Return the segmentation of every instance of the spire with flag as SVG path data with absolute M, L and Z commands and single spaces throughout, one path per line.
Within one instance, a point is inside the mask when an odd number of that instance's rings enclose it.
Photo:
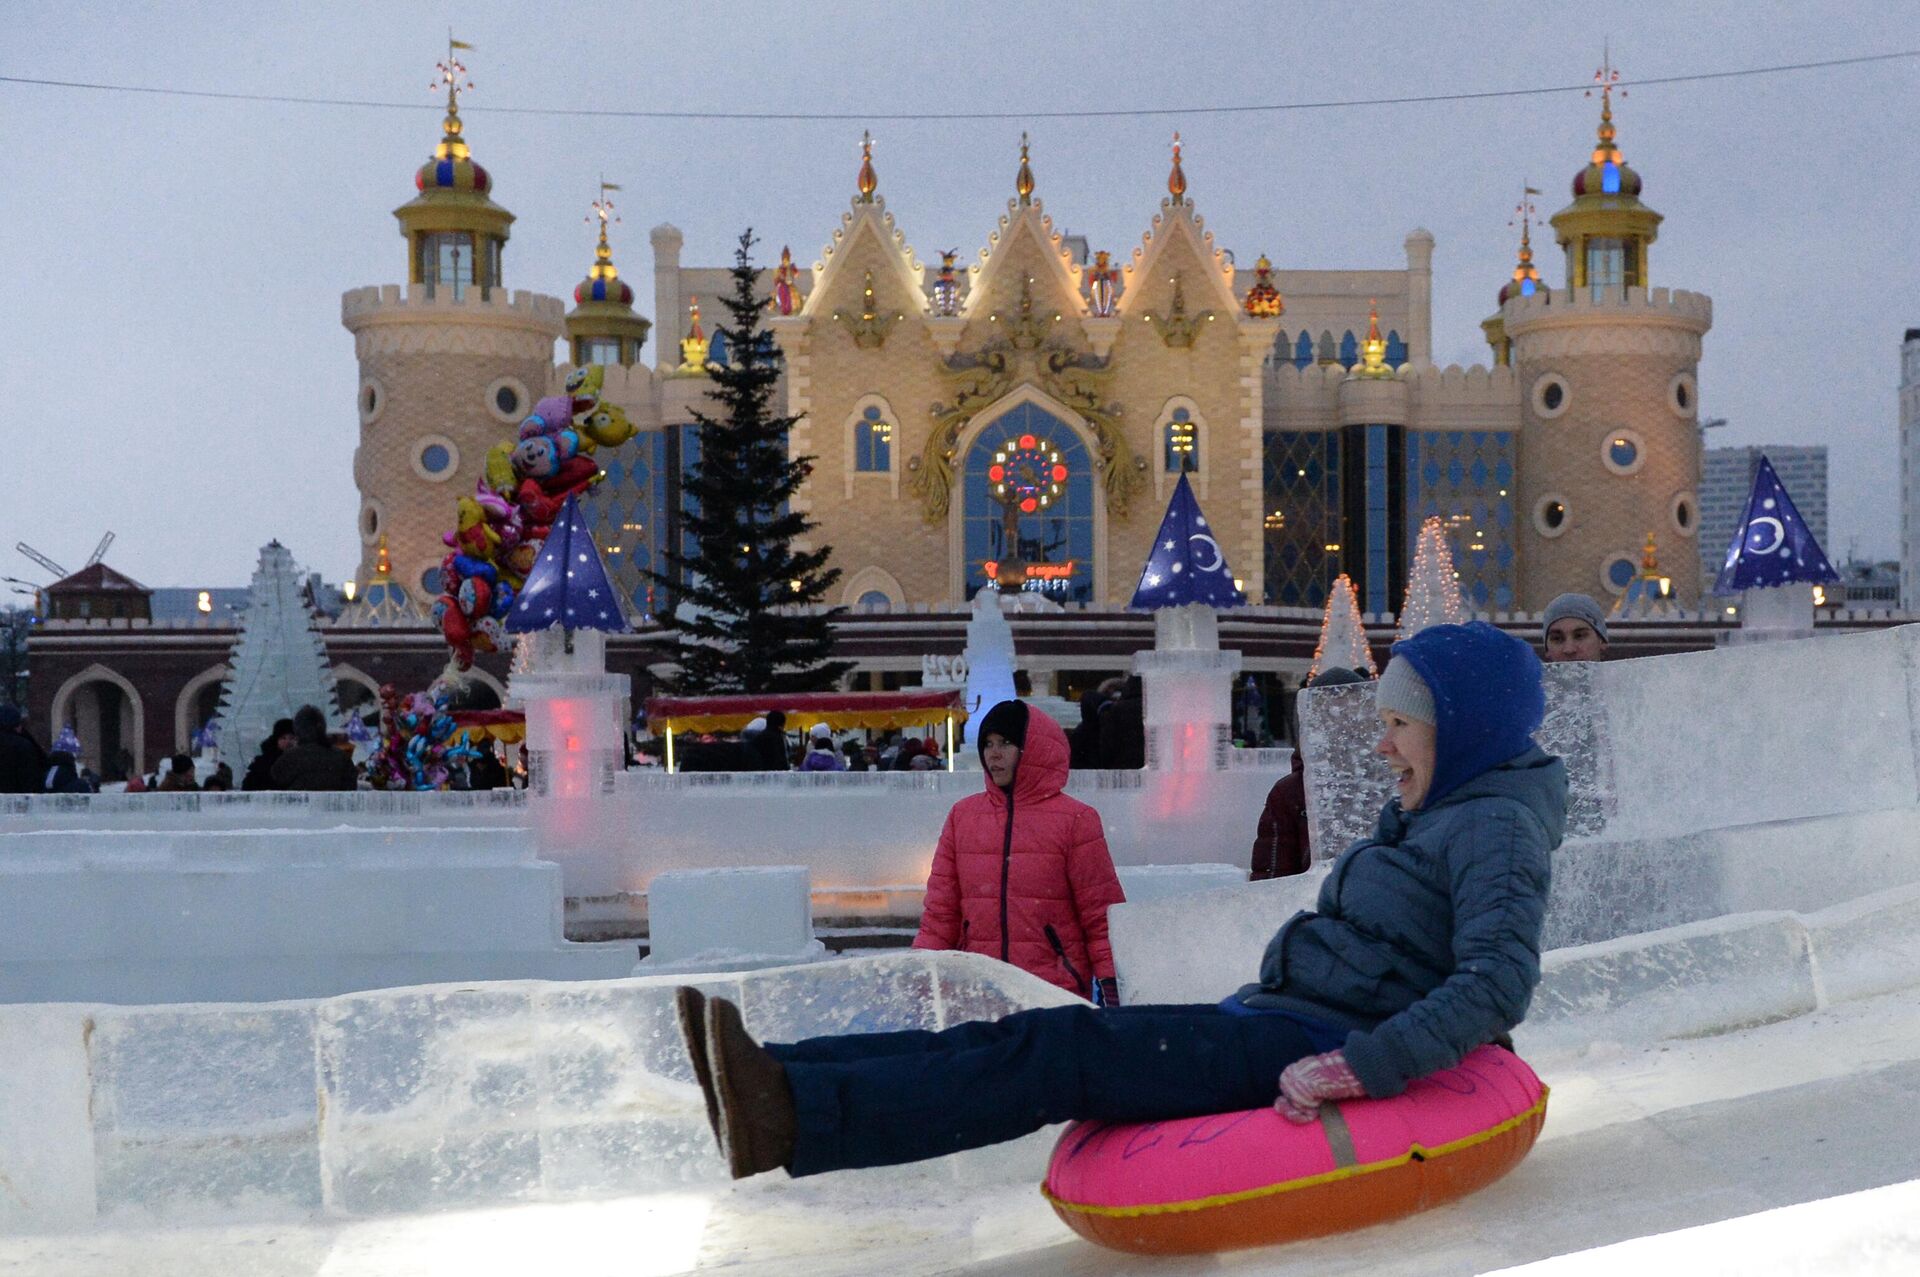
M 509 632 L 527 632 L 559 627 L 567 631 L 589 629 L 621 634 L 630 627 L 575 496 L 570 496 L 541 546 L 533 566 L 504 624 Z
M 1814 584 L 1831 583 L 1840 579 L 1781 483 L 1764 453 L 1757 463 L 1753 486 L 1743 519 L 1737 527 L 1715 586 L 1716 594 L 1732 594 L 1751 589 L 1777 587 L 1795 583 Z
M 1217 608 L 1245 607 L 1247 601 L 1225 560 L 1224 553 L 1195 498 L 1186 475 L 1181 474 L 1130 606 L 1139 609 L 1159 609 L 1197 603 Z

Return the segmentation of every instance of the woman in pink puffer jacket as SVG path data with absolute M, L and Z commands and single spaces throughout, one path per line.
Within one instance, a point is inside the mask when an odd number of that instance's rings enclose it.
M 1053 719 L 1019 701 L 1005 701 L 989 709 L 976 734 L 986 775 L 985 792 L 962 799 L 950 810 L 934 859 L 915 949 L 955 949 L 999 958 L 1074 993 L 1111 1005 L 1117 1002 L 1106 912 L 1124 899 L 1096 810 L 1061 793 L 1068 774 L 1069 746 L 1064 732 Z

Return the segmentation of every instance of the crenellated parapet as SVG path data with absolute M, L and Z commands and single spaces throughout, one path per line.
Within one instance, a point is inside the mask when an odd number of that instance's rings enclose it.
M 470 290 L 457 299 L 447 290 L 418 286 L 382 285 L 350 289 L 342 295 L 341 323 L 356 336 L 356 356 L 363 360 L 375 354 L 464 354 L 491 355 L 519 359 L 551 357 L 552 343 L 565 333 L 565 307 L 562 299 L 526 290 Z
M 1712 301 L 1705 293 L 1663 288 L 1628 288 L 1596 300 L 1583 290 L 1564 290 L 1508 299 L 1498 313 L 1510 340 L 1527 343 L 1530 358 L 1545 359 L 1598 354 L 1640 354 L 1699 359 L 1701 338 L 1712 326 Z

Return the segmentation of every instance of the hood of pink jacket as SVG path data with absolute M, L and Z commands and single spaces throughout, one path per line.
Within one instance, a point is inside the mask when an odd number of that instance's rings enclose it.
M 1068 778 L 1070 751 L 1068 739 L 1060 725 L 1044 712 L 1029 705 L 1025 739 L 1016 768 L 1012 788 L 1017 808 L 1060 794 Z M 983 770 L 983 786 L 996 806 L 1004 806 L 1005 794 Z

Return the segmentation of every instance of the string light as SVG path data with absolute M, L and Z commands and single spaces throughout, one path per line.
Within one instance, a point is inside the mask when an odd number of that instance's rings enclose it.
M 1336 577 L 1328 597 L 1319 638 L 1308 674 L 1309 681 L 1330 666 L 1360 670 L 1369 677 L 1378 677 L 1378 670 L 1366 638 L 1364 626 L 1351 580 L 1343 573 Z
M 1457 584 L 1458 580 L 1447 538 L 1447 524 L 1437 516 L 1431 516 L 1422 523 L 1395 639 L 1407 638 L 1433 625 L 1463 623 L 1469 618 Z

